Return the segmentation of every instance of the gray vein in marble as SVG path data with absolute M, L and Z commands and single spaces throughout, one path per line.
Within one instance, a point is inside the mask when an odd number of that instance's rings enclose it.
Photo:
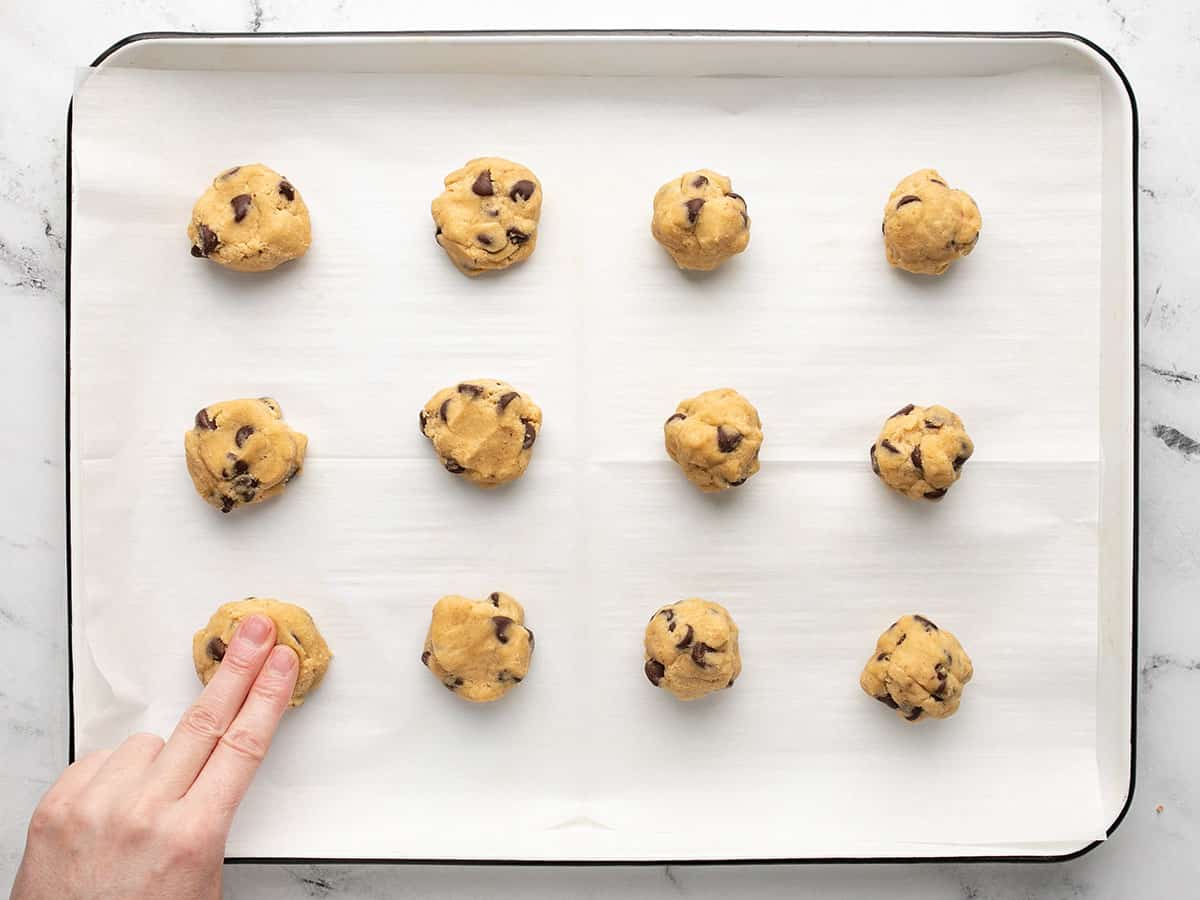
M 1154 366 L 1146 363 L 1141 363 L 1140 368 L 1175 384 L 1188 383 L 1200 383 L 1200 375 L 1184 371 Z
M 38 255 L 32 248 L 25 246 L 14 248 L 4 241 L 0 239 L 0 267 L 9 270 L 16 275 L 16 280 L 6 280 L 2 283 L 4 287 L 24 288 L 40 292 L 47 292 L 49 277 L 42 266 Z
M 1140 670 L 1143 681 L 1147 690 L 1151 688 L 1155 676 L 1160 672 L 1169 670 L 1186 671 L 1200 671 L 1200 659 L 1182 660 L 1170 654 L 1155 654 L 1150 656 Z
M 261 0 L 251 0 L 251 16 L 249 30 L 254 33 L 259 32 L 262 28 L 264 12 Z
M 670 865 L 663 868 L 666 879 L 677 893 L 681 895 L 685 893 Z
M 1144 326 L 1149 324 L 1149 322 L 1157 306 L 1158 301 L 1162 288 L 1162 284 L 1161 283 L 1156 286 L 1153 297 L 1148 305 L 1147 313 L 1143 323 Z
M 1194 439 L 1174 428 L 1166 425 L 1156 424 L 1152 429 L 1154 436 L 1158 438 L 1168 447 L 1187 457 L 1200 454 L 1200 443 Z

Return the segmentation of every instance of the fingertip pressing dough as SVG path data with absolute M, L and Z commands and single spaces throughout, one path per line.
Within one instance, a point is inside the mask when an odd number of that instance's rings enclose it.
M 682 401 L 664 424 L 665 444 L 668 455 L 679 465 L 688 479 L 707 494 L 742 485 L 759 470 L 759 453 L 763 440 L 761 423 L 756 409 L 734 389 L 724 388 L 707 391 L 693 398 Z
M 926 718 L 946 718 L 954 714 L 960 705 L 963 689 L 973 676 L 972 662 L 955 636 L 921 615 L 904 615 L 878 639 L 874 653 L 862 672 L 859 683 L 866 694 L 895 710 L 900 717 L 910 722 Z
M 644 672 L 651 684 L 669 691 L 679 700 L 689 701 L 732 686 L 741 671 L 737 626 L 727 610 L 717 603 L 697 598 L 692 598 L 660 608 L 651 618 L 646 628 L 644 642 L 645 653 Z
M 704 169 L 686 173 L 664 184 L 656 193 L 653 203 L 652 235 L 670 254 L 681 269 L 712 271 L 733 256 L 744 251 L 749 242 L 750 224 L 746 202 L 742 196 L 733 192 L 730 179 L 711 170 Z
M 216 673 L 240 621 L 254 614 L 262 614 L 273 620 L 276 628 L 276 645 L 288 646 L 296 653 L 299 660 L 298 676 L 289 705 L 294 708 L 302 705 L 307 695 L 318 687 L 330 665 L 332 654 L 309 613 L 301 607 L 274 599 L 249 597 L 244 600 L 223 604 L 213 615 L 206 626 L 195 633 L 193 640 L 193 657 L 196 673 L 205 686 Z
M 960 477 L 962 466 L 973 454 L 974 446 L 960 418 L 946 407 L 936 405 L 925 407 L 908 404 L 889 417 L 869 452 L 872 469 L 888 487 L 912 499 L 940 500 Z
M 233 167 L 217 176 L 210 187 L 195 203 L 187 231 L 192 244 L 191 253 L 196 257 L 209 259 L 231 269 L 248 272 L 269 270 L 303 255 L 311 245 L 311 226 L 308 210 L 298 190 L 285 177 L 260 163 Z
M 307 446 L 307 436 L 293 430 L 283 421 L 281 409 L 275 399 L 265 398 L 232 400 L 207 406 L 196 414 L 193 428 L 185 434 L 185 457 L 196 491 L 205 501 L 226 513 L 239 506 L 261 502 L 283 491 L 286 485 L 301 471 Z
M 885 207 L 882 229 L 887 259 L 892 265 L 916 274 L 940 275 L 945 272 L 956 259 L 970 254 L 975 247 L 981 230 L 981 215 L 975 202 L 966 192 L 950 188 L 935 169 L 922 169 L 903 179 L 892 192 Z
M 542 199 L 542 185 L 529 169 L 512 161 L 495 157 L 472 159 L 463 167 L 451 173 L 444 178 L 445 191 L 432 202 L 431 212 L 436 226 L 435 239 L 459 270 L 472 277 L 488 271 L 501 270 L 527 259 L 535 249 Z
M 443 596 L 434 606 L 421 661 L 446 687 L 464 700 L 480 703 L 496 701 L 527 677 L 535 642 L 533 632 L 524 624 L 525 616 L 522 606 L 512 597 L 502 592 L 493 592 L 488 598 L 478 601 L 455 595 Z
M 528 397 L 501 380 L 475 379 L 439 391 L 425 405 L 419 415 L 420 430 L 431 442 L 446 470 L 484 488 L 493 488 L 521 477 L 529 464 L 534 444 L 540 432 L 542 421 L 541 409 Z

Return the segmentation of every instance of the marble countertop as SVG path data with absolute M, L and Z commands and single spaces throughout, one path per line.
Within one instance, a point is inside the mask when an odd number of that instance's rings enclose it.
M 99 0 L 0 5 L 0 75 L 5 86 L 0 129 L 0 376 L 7 397 L 0 433 L 0 470 L 6 473 L 0 516 L 0 766 L 0 887 L 9 885 L 22 851 L 25 823 L 37 799 L 65 765 L 67 735 L 63 453 L 65 112 L 77 69 L 125 34 L 154 30 L 239 31 L 399 29 L 405 28 L 720 27 L 824 29 L 1067 30 L 1085 35 L 1110 51 L 1133 82 L 1140 109 L 1141 157 L 1141 575 L 1140 713 L 1136 796 L 1124 823 L 1109 842 L 1079 860 L 1063 864 L 767 867 L 663 867 L 596 869 L 478 867 L 242 866 L 227 868 L 225 894 L 233 898 L 332 897 L 508 898 L 619 897 L 960 898 L 1109 898 L 1194 896 L 1200 876 L 1200 784 L 1195 751 L 1200 734 L 1194 691 L 1200 686 L 1200 605 L 1194 600 L 1200 550 L 1200 300 L 1190 294 L 1200 279 L 1193 261 L 1200 224 L 1200 176 L 1193 167 L 1200 126 L 1193 91 L 1200 90 L 1200 14 L 1185 4 L 1127 0 L 1016 0 L 1003 4 L 845 2 L 811 7 L 775 2 L 569 3 L 480 4 L 406 9 L 387 0 L 179 0 Z

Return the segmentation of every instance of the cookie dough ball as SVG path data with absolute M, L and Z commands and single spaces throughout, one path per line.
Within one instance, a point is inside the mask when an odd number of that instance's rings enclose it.
M 486 157 L 473 160 L 444 178 L 445 191 L 432 202 L 432 215 L 436 225 L 435 238 L 461 272 L 469 276 L 507 268 L 528 258 L 535 248 L 542 201 L 542 188 L 536 176 L 524 166 L 501 158 Z
M 248 272 L 269 270 L 303 255 L 311 245 L 311 228 L 308 210 L 299 192 L 285 177 L 260 163 L 234 167 L 217 176 L 210 187 L 195 203 L 187 230 L 193 256 L 209 259 L 231 269 Z
M 906 721 L 913 722 L 925 717 L 946 718 L 954 714 L 959 707 L 964 686 L 972 679 L 973 665 L 955 636 L 921 615 L 904 615 L 878 639 L 874 653 L 862 672 L 860 684 L 864 692 L 893 709 Z
M 950 188 L 935 169 L 923 169 L 903 179 L 892 192 L 884 211 L 883 234 L 887 259 L 893 265 L 912 273 L 938 275 L 945 272 L 953 261 L 969 254 L 975 248 L 981 230 L 981 215 L 973 199 L 963 191 Z
M 912 499 L 940 500 L 960 477 L 963 464 L 972 456 L 974 446 L 959 417 L 947 408 L 938 405 L 923 407 L 908 404 L 889 417 L 869 452 L 872 469 L 887 486 Z
M 651 683 L 668 691 L 682 701 L 694 700 L 714 691 L 732 687 L 741 670 L 737 626 L 726 609 L 718 603 L 692 598 L 660 608 L 649 621 L 644 637 L 645 657 L 644 672 Z
M 742 485 L 759 470 L 759 452 L 763 439 L 760 420 L 756 409 L 734 389 L 724 388 L 708 391 L 682 402 L 664 424 L 666 452 L 680 467 L 690 481 L 706 493 L 717 492 Z
M 745 250 L 749 242 L 750 224 L 746 201 L 733 191 L 728 177 L 707 169 L 687 173 L 663 185 L 656 193 L 653 205 L 652 232 L 656 240 L 664 246 L 681 269 L 709 271 L 716 268 L 733 256 Z
M 502 592 L 494 592 L 485 600 L 477 601 L 454 595 L 442 597 L 435 605 L 421 660 L 448 689 L 467 701 L 480 703 L 496 701 L 525 678 L 528 672 L 534 647 L 534 634 L 524 623 L 524 609 L 514 598 Z
M 283 421 L 280 407 L 274 399 L 264 398 L 226 401 L 205 407 L 196 413 L 193 429 L 185 433 L 185 451 L 187 466 L 196 490 L 205 501 L 227 513 L 236 507 L 261 502 L 282 492 L 286 485 L 301 471 L 307 446 L 307 436 L 293 430 Z
M 207 685 L 218 669 L 239 623 L 248 616 L 255 614 L 265 615 L 274 621 L 276 629 L 276 645 L 289 646 L 299 658 L 299 672 L 289 707 L 301 706 L 307 695 L 318 687 L 330 665 L 332 654 L 309 613 L 301 607 L 274 599 L 249 597 L 243 600 L 224 604 L 213 615 L 206 626 L 195 633 L 193 640 L 193 658 L 196 671 L 202 683 Z
M 493 488 L 521 477 L 530 463 L 532 449 L 542 425 L 542 411 L 531 399 L 502 381 L 480 378 L 440 390 L 425 405 L 419 415 L 420 430 L 431 442 L 446 470 L 484 488 Z

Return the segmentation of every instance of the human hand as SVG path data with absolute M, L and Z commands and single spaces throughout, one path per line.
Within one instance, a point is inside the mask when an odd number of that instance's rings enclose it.
M 234 815 L 265 754 L 292 693 L 299 662 L 291 648 L 274 645 L 275 627 L 270 618 L 255 614 L 241 623 L 217 672 L 166 742 L 156 735 L 135 734 L 114 751 L 95 751 L 71 765 L 41 800 L 31 819 L 25 853 L 12 890 L 11 900 L 212 900 L 220 897 L 224 845 Z

